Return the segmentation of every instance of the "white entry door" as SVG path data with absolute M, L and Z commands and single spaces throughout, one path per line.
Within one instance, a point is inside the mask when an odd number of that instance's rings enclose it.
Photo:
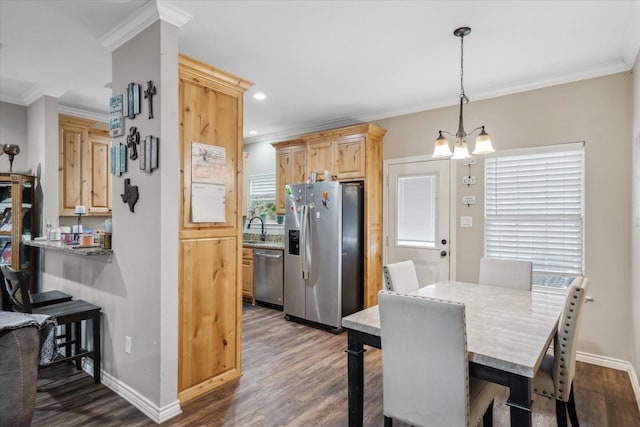
M 450 160 L 429 160 L 409 161 L 399 163 L 391 162 L 387 163 L 386 232 L 386 243 L 385 264 L 410 259 L 414 261 L 420 285 L 425 286 L 441 280 L 448 280 L 450 276 L 449 238 L 450 234 Z

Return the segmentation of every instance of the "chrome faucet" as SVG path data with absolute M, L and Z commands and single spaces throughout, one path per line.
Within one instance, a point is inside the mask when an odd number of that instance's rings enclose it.
M 255 216 L 250 219 L 248 224 L 247 229 L 250 229 L 251 227 L 251 223 L 252 223 L 254 219 L 256 219 L 260 220 L 261 224 L 261 240 L 264 241 L 266 240 L 266 235 L 264 227 L 264 222 L 262 218 L 258 216 Z

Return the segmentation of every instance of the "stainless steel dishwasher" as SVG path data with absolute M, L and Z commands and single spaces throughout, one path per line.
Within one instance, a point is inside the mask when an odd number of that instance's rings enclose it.
M 254 297 L 257 301 L 266 303 L 275 306 L 281 309 L 283 305 L 283 250 L 254 249 Z

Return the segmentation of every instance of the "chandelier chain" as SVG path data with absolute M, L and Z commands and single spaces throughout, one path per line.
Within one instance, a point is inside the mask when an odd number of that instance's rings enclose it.
M 464 51 L 463 47 L 464 39 L 464 35 L 460 36 L 461 42 L 461 66 L 460 79 L 460 83 L 461 89 L 460 98 L 465 100 L 467 104 L 468 102 L 469 104 L 469 100 L 465 93 L 464 88 L 463 78 L 464 76 Z

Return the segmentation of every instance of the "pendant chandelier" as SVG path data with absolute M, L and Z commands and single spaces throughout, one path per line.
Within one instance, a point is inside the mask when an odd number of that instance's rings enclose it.
M 470 102 L 464 91 L 463 76 L 464 78 L 464 66 L 463 45 L 464 37 L 471 33 L 471 28 L 467 27 L 463 27 L 456 29 L 453 33 L 455 36 L 460 38 L 461 52 L 461 63 L 460 84 L 461 88 L 460 97 L 459 122 L 458 129 L 455 135 L 449 132 L 440 130 L 438 137 L 435 143 L 433 158 L 442 158 L 463 159 L 471 157 L 468 150 L 467 143 L 467 136 L 479 130 L 480 131 L 476 139 L 476 145 L 473 154 L 485 154 L 494 152 L 489 135 L 485 131 L 485 126 L 477 127 L 468 134 L 465 132 L 463 124 L 463 104 Z M 447 139 L 442 133 L 455 137 L 454 151 L 452 153 Z

